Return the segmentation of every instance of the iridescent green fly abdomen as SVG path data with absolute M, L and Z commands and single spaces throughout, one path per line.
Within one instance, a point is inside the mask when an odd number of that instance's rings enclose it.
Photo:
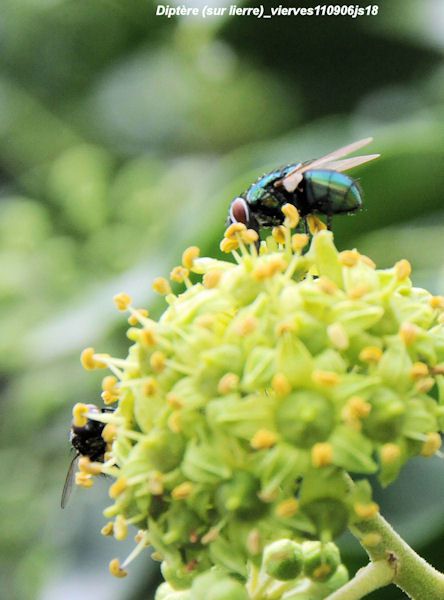
M 340 172 L 323 169 L 314 169 L 306 172 L 303 177 L 305 198 L 309 212 L 316 211 L 328 215 L 354 212 L 360 208 L 362 204 L 361 193 L 358 184 L 354 180 Z

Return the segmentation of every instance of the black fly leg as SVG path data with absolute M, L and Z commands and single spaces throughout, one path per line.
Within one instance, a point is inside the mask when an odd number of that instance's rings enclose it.
M 330 231 L 332 231 L 332 222 L 333 216 L 330 214 L 328 214 L 327 217 L 327 229 Z
M 308 225 L 307 221 L 307 217 L 305 215 L 303 218 L 304 229 L 304 233 L 307 234 L 309 233 Z

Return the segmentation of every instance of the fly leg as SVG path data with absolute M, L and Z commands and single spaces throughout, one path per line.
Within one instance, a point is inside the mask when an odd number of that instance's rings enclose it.
M 332 214 L 328 214 L 327 217 L 327 229 L 330 231 L 332 231 L 332 221 L 333 217 Z
M 307 217 L 305 216 L 303 217 L 304 233 L 307 234 L 309 233 L 308 223 L 307 222 Z

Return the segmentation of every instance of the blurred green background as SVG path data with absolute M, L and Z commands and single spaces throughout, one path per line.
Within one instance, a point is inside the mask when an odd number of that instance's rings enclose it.
M 0 597 L 10 600 L 133 600 L 150 599 L 158 578 L 157 566 L 146 553 L 136 561 L 127 580 L 114 580 L 106 568 L 113 556 L 125 557 L 131 547 L 100 536 L 101 509 L 107 502 L 105 480 L 88 493 L 76 489 L 68 509 L 60 511 L 60 495 L 70 458 L 68 438 L 71 406 L 75 401 L 99 401 L 99 375 L 82 372 L 77 355 L 85 345 L 122 356 L 126 351 L 125 319 L 114 310 L 111 295 L 124 289 L 140 304 L 160 310 L 149 283 L 178 262 L 182 249 L 193 242 L 206 252 L 216 253 L 230 199 L 265 170 L 283 163 L 315 157 L 369 134 L 376 138 L 369 152 L 382 152 L 382 159 L 355 171 L 365 191 L 365 210 L 353 217 L 338 218 L 334 226 L 339 247 L 357 246 L 384 267 L 405 256 L 414 266 L 414 282 L 436 293 L 444 291 L 442 252 L 444 234 L 444 5 L 442 0 L 382 0 L 378 17 L 344 18 L 296 18 L 166 19 L 154 16 L 155 5 L 147 0 L 2 0 L 0 14 L 0 368 L 1 398 Z M 395 486 L 376 494 L 384 513 L 415 548 L 439 568 L 444 569 L 444 461 L 424 458 L 406 468 Z M 365 563 L 365 556 L 356 543 L 345 537 L 342 547 L 353 569 Z M 382 600 L 405 597 L 393 587 L 372 595 Z M 310 6 L 314 2 L 283 3 Z

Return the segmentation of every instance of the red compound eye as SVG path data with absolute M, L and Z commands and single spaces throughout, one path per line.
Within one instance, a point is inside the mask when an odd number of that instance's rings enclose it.
M 243 198 L 239 197 L 232 202 L 230 209 L 230 217 L 233 222 L 239 222 L 248 225 L 249 219 L 249 213 L 248 206 L 246 202 Z

